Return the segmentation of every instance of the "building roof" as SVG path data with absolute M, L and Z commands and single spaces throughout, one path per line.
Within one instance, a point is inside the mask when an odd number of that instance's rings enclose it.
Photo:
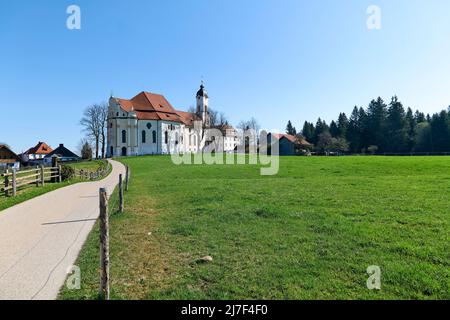
M 50 158 L 55 155 L 62 158 L 80 158 L 80 157 L 65 147 L 64 146 L 63 144 L 60 144 L 59 147 L 54 150 L 50 153 L 45 156 L 45 158 Z
M 119 103 L 122 109 L 127 112 L 135 112 L 138 119 L 141 120 L 162 120 L 181 123 L 189 126 L 193 126 L 193 122 L 198 119 L 195 114 L 187 112 L 175 110 L 173 107 L 163 95 L 146 92 L 141 92 L 130 100 L 119 98 L 115 98 L 116 102 Z
M 313 145 L 303 138 L 300 138 L 292 135 L 286 134 L 273 134 L 273 135 L 276 139 L 280 140 L 284 138 L 288 140 L 293 143 L 302 145 L 307 146 L 311 146 Z
M 11 163 L 20 162 L 20 160 L 19 156 L 10 149 L 7 145 L 1 144 L 0 145 L 0 153 L 2 154 L 0 158 L 0 163 Z
M 185 125 L 189 126 L 193 126 L 194 125 L 194 121 L 200 121 L 201 119 L 194 113 L 181 111 L 177 111 L 177 112 Z
M 44 142 L 37 142 L 39 143 L 35 146 L 27 150 L 24 154 L 44 154 L 44 155 L 48 154 L 54 150 L 48 145 Z

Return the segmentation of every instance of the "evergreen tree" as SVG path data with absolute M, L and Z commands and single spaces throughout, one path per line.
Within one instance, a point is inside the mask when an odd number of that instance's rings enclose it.
M 377 151 L 384 151 L 386 144 L 386 126 L 387 110 L 387 106 L 379 96 L 377 100 L 372 100 L 368 107 L 367 114 L 367 124 L 368 138 L 367 145 L 378 146 Z
M 347 142 L 348 140 L 350 146 L 349 147 L 351 152 L 355 153 L 359 153 L 360 149 L 361 141 L 361 139 L 359 127 L 359 111 L 357 107 L 355 106 L 350 117 L 347 133 Z
M 335 121 L 333 120 L 330 124 L 330 134 L 335 138 L 339 136 L 339 130 L 337 125 Z
M 411 108 L 408 108 L 407 111 L 405 118 L 406 118 L 407 134 L 407 151 L 413 151 L 415 147 L 416 138 L 417 130 L 417 123 L 412 110 Z
M 87 141 L 82 145 L 81 154 L 82 159 L 87 160 L 92 160 L 92 156 L 93 152 L 91 147 L 89 143 Z
M 289 120 L 286 128 L 286 132 L 287 134 L 295 136 L 297 133 L 295 127 L 293 127 L 293 126 L 290 120 Z
M 345 113 L 340 113 L 338 119 L 338 124 L 337 122 L 338 130 L 338 136 L 342 138 L 344 138 L 346 137 L 349 124 L 348 118 L 347 117 Z
M 312 143 L 314 138 L 315 133 L 315 129 L 313 124 L 306 121 L 305 120 L 304 125 L 302 130 L 302 134 L 303 136 L 308 142 Z
M 420 112 L 417 110 L 414 115 L 415 120 L 417 124 L 424 122 L 426 122 L 427 121 L 424 113 Z
M 429 122 L 425 121 L 426 122 L 421 122 L 417 124 L 416 136 L 415 141 L 415 151 L 422 152 L 431 152 L 432 150 L 431 126 Z
M 359 111 L 358 125 L 360 137 L 360 144 L 361 152 L 364 153 L 367 148 L 370 144 L 369 143 L 369 138 L 368 121 L 368 117 L 366 111 L 361 107 L 360 106 Z
M 329 132 L 329 128 L 326 122 L 321 120 L 321 118 L 320 117 L 317 121 L 315 128 L 313 143 L 313 144 L 317 144 L 319 139 L 319 137 L 322 133 Z
M 395 152 L 403 152 L 407 150 L 407 129 L 405 115 L 405 111 L 401 103 L 395 95 L 392 99 L 388 109 L 387 122 L 387 134 L 389 138 L 389 144 L 388 151 Z
M 446 152 L 450 151 L 450 120 L 448 112 L 444 110 L 438 114 L 434 114 L 431 119 L 430 126 L 431 131 L 432 147 L 432 151 L 437 152 Z

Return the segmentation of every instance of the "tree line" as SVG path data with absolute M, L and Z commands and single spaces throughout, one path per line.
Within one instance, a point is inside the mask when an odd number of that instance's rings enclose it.
M 406 109 L 395 95 L 388 104 L 380 97 L 371 101 L 366 109 L 355 106 L 349 118 L 345 113 L 340 113 L 337 120 L 333 120 L 328 124 L 320 118 L 314 123 L 305 121 L 302 130 L 298 133 L 290 120 L 286 128 L 286 133 L 294 135 L 300 135 L 315 146 L 316 151 L 324 152 L 377 153 L 446 152 L 450 152 L 450 108 L 431 115 L 418 111 L 413 112 L 411 108 Z

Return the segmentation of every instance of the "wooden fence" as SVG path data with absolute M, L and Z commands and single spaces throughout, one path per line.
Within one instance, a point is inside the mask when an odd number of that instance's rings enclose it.
M 62 182 L 61 166 L 51 167 L 46 167 L 42 166 L 37 168 L 18 171 L 16 169 L 8 170 L 4 173 L 0 174 L 0 192 L 5 193 L 6 196 L 16 196 L 18 190 L 22 188 L 28 187 L 33 185 L 37 187 L 44 186 L 46 182 Z
M 99 168 L 98 170 L 94 172 L 92 171 L 80 169 L 75 169 L 75 178 L 78 178 L 84 180 L 97 180 L 106 176 L 110 172 L 110 168 L 111 164 L 108 162 L 107 166 Z

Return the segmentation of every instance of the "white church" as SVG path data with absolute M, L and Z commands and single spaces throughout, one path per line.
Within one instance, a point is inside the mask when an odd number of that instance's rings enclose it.
M 209 98 L 202 81 L 201 85 L 196 95 L 196 113 L 175 110 L 165 97 L 161 95 L 147 92 L 141 92 L 130 100 L 113 97 L 109 99 L 109 107 L 107 137 L 107 153 L 108 157 L 121 156 L 128 156 L 177 153 L 195 153 L 201 151 L 208 143 L 207 139 L 202 138 L 204 131 L 209 128 L 215 128 L 220 130 L 224 137 L 220 152 L 233 152 L 237 144 L 237 139 L 235 131 L 232 127 L 225 125 L 219 127 L 211 125 L 211 120 L 208 105 Z

